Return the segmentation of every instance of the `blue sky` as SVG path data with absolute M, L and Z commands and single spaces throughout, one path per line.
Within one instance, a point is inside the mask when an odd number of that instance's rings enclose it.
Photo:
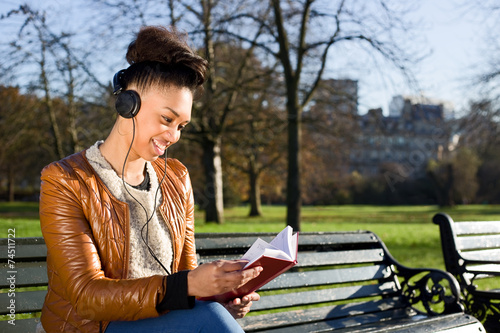
M 414 15 L 422 20 L 421 34 L 431 52 L 429 56 L 423 60 L 415 70 L 415 74 L 419 81 L 421 93 L 426 97 L 451 103 L 458 112 L 467 105 L 468 99 L 473 97 L 470 87 L 470 78 L 477 73 L 477 67 L 481 60 L 481 53 L 484 49 L 485 37 L 485 28 L 480 22 L 481 17 L 474 13 L 466 11 L 462 0 L 420 0 L 421 7 Z M 400 94 L 407 95 L 413 95 L 419 92 L 404 86 L 394 73 L 396 84 L 381 84 L 377 78 L 373 78 L 365 83 L 361 82 L 360 111 L 380 107 L 384 108 L 384 113 L 388 113 L 388 104 L 394 95 Z
M 470 93 L 471 89 L 468 85 L 480 61 L 485 42 L 485 29 L 479 14 L 467 12 L 462 4 L 468 0 L 419 0 L 420 8 L 414 13 L 414 17 L 422 21 L 422 26 L 418 28 L 428 48 L 433 52 L 423 60 L 415 72 L 420 84 L 419 90 L 425 97 L 446 101 L 458 111 L 465 107 L 469 99 L 473 97 Z M 359 80 L 359 105 L 360 113 L 364 113 L 367 109 L 382 107 L 384 113 L 388 115 L 388 107 L 393 95 L 414 95 L 420 93 L 414 87 L 410 88 L 403 82 L 401 76 L 393 69 L 383 70 L 385 78 L 381 78 L 378 72 L 360 74 L 350 78 Z M 16 0 L 3 0 L 0 4 L 0 12 L 5 14 L 6 8 L 13 8 L 24 2 L 35 4 L 55 3 L 60 5 L 67 4 L 65 0 L 28 0 L 24 1 Z M 10 35 L 3 32 L 1 36 Z

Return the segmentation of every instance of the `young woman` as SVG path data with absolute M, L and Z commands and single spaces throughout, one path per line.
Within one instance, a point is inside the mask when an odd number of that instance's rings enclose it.
M 183 37 L 174 30 L 163 27 L 143 27 L 129 47 L 126 58 L 131 66 L 115 75 L 114 86 L 117 97 L 116 107 L 119 114 L 109 136 L 86 150 L 49 165 L 41 173 L 40 217 L 42 232 L 46 243 L 49 286 L 41 317 L 41 323 L 45 332 L 242 332 L 235 319 L 244 316 L 259 296 L 253 293 L 225 304 L 197 301 L 196 297 L 216 295 L 240 286 L 260 274 L 261 268 L 242 270 L 243 261 L 219 261 L 197 266 L 194 239 L 193 195 L 187 169 L 178 160 L 162 158 L 168 148 L 179 140 L 182 130 L 190 121 L 193 100 L 205 80 L 206 61 L 191 50 Z

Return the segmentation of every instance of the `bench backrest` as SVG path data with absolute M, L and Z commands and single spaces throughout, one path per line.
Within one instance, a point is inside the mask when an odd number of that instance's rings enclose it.
M 380 321 L 389 318 L 408 317 L 409 303 L 415 301 L 416 293 L 410 290 L 411 283 L 400 281 L 400 274 L 405 274 L 412 270 L 400 265 L 394 260 L 378 237 L 373 233 L 365 231 L 352 232 L 301 233 L 299 237 L 298 265 L 269 283 L 260 290 L 261 300 L 252 306 L 252 315 L 240 320 L 241 325 L 248 331 L 277 326 L 292 325 L 297 322 L 311 322 L 329 320 L 328 327 L 345 327 L 352 324 Z M 238 259 L 259 236 L 269 242 L 276 234 L 252 233 L 254 234 L 198 234 L 196 238 L 197 251 L 200 263 L 208 262 L 218 259 Z M 42 238 L 36 239 L 16 239 L 16 255 L 15 259 L 16 281 L 16 288 L 27 286 L 47 286 L 45 260 L 46 250 Z M 44 290 L 35 290 L 16 294 L 16 313 L 40 311 L 43 303 Z M 2 276 L 8 274 L 7 240 L 0 240 L 0 260 L 2 264 Z M 6 307 L 9 301 L 8 293 L 0 293 L 0 314 L 8 314 Z M 1 279 L 0 288 L 8 288 L 8 283 Z M 456 306 L 451 304 L 452 310 L 443 312 L 457 312 Z
M 487 277 L 493 275 L 500 276 L 500 221 L 478 221 L 456 222 L 448 215 L 444 213 L 438 213 L 433 218 L 433 222 L 439 225 L 441 237 L 442 248 L 446 269 L 461 280 L 467 281 L 473 276 L 477 278 Z
M 396 262 L 389 253 L 381 240 L 373 233 L 366 231 L 353 232 L 301 233 L 299 237 L 299 246 L 298 265 L 291 269 L 260 289 L 261 300 L 253 305 L 251 315 L 239 320 L 247 332 L 274 327 L 286 326 L 301 322 L 310 322 L 311 327 L 306 330 L 303 325 L 298 331 L 316 330 L 322 325 L 327 325 L 328 329 L 346 327 L 357 324 L 380 321 L 389 318 L 406 317 L 410 311 L 409 300 L 404 296 L 420 294 L 408 289 L 407 281 L 400 284 L 400 273 L 407 275 L 411 269 L 407 269 Z M 235 235 L 208 235 L 205 240 L 203 234 L 197 238 L 197 249 L 201 262 L 208 262 L 218 259 L 238 259 L 258 236 L 269 242 L 274 235 L 261 236 L 257 234 Z M 453 312 L 459 309 L 450 303 L 450 308 L 443 312 Z M 293 332 L 292 327 L 285 327 L 283 332 Z M 456 294 L 459 288 L 454 285 Z

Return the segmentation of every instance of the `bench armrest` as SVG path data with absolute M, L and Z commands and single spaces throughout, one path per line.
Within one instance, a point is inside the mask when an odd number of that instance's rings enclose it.
M 463 312 L 464 308 L 460 301 L 460 288 L 458 282 L 450 273 L 437 269 L 417 269 L 397 266 L 398 275 L 403 279 L 400 281 L 402 288 L 402 293 L 403 297 L 411 306 L 415 311 L 432 316 L 452 313 Z

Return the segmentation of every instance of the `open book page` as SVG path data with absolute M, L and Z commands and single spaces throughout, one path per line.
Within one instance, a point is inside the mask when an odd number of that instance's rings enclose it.
M 292 235 L 293 229 L 289 226 L 288 226 L 280 232 L 270 243 L 268 243 L 260 238 L 259 237 L 241 259 L 249 261 L 244 269 L 248 267 L 261 257 L 263 256 L 292 261 L 296 258 L 297 241 L 298 237 L 293 237 Z
M 272 257 L 287 260 L 293 260 L 288 254 L 263 240 L 260 238 L 258 238 L 246 253 L 245 253 L 241 259 L 249 261 L 243 269 L 247 268 L 257 260 L 263 256 Z
M 284 251 L 288 256 L 291 259 L 296 257 L 296 254 L 298 237 L 293 237 L 293 227 L 287 226 L 272 240 L 270 244 Z

